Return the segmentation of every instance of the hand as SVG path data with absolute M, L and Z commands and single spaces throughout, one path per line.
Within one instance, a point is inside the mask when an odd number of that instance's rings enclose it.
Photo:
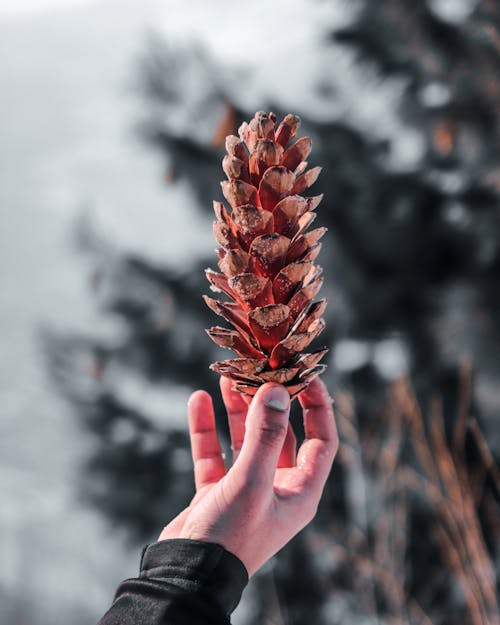
M 220 544 L 242 561 L 250 576 L 313 519 L 338 446 L 338 440 L 331 400 L 323 383 L 317 377 L 299 397 L 303 412 L 306 438 L 297 453 L 295 436 L 289 422 L 290 398 L 284 387 L 270 382 L 262 386 L 248 406 L 242 396 L 231 388 L 232 381 L 221 377 L 221 391 L 228 415 L 233 453 L 233 465 L 227 472 L 216 432 L 213 404 L 210 395 L 202 390 L 194 392 L 188 402 L 189 425 L 196 487 L 196 494 L 190 505 L 163 529 L 159 539 L 184 538 Z

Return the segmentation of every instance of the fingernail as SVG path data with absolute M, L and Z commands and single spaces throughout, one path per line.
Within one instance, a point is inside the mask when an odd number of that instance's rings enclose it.
M 271 386 L 264 391 L 262 399 L 265 405 L 271 409 L 283 412 L 287 411 L 289 407 L 290 401 L 290 396 L 288 392 L 284 387 L 280 386 Z

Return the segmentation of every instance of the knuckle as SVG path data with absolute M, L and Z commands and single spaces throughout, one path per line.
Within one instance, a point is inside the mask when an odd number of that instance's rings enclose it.
M 274 445 L 283 440 L 286 434 L 288 426 L 288 421 L 287 423 L 279 422 L 265 422 L 260 424 L 259 429 L 259 437 L 261 442 L 265 444 Z

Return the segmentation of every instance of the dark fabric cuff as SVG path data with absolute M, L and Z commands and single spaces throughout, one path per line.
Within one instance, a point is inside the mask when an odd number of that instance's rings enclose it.
M 220 545 L 213 543 L 208 543 L 185 539 L 171 539 L 150 544 L 143 549 L 140 568 L 140 577 L 160 579 L 191 592 L 201 593 L 217 603 L 225 614 L 229 615 L 235 609 L 239 602 L 243 591 L 248 582 L 248 574 L 246 568 L 240 560 Z

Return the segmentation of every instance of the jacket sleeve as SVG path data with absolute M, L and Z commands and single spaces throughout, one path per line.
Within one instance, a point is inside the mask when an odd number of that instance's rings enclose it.
M 239 559 L 219 545 L 183 539 L 176 539 L 157 542 L 145 547 L 142 554 L 139 577 L 126 580 L 120 584 L 111 607 L 97 625 L 230 625 L 230 615 L 239 603 L 244 588 L 248 582 L 247 571 Z

